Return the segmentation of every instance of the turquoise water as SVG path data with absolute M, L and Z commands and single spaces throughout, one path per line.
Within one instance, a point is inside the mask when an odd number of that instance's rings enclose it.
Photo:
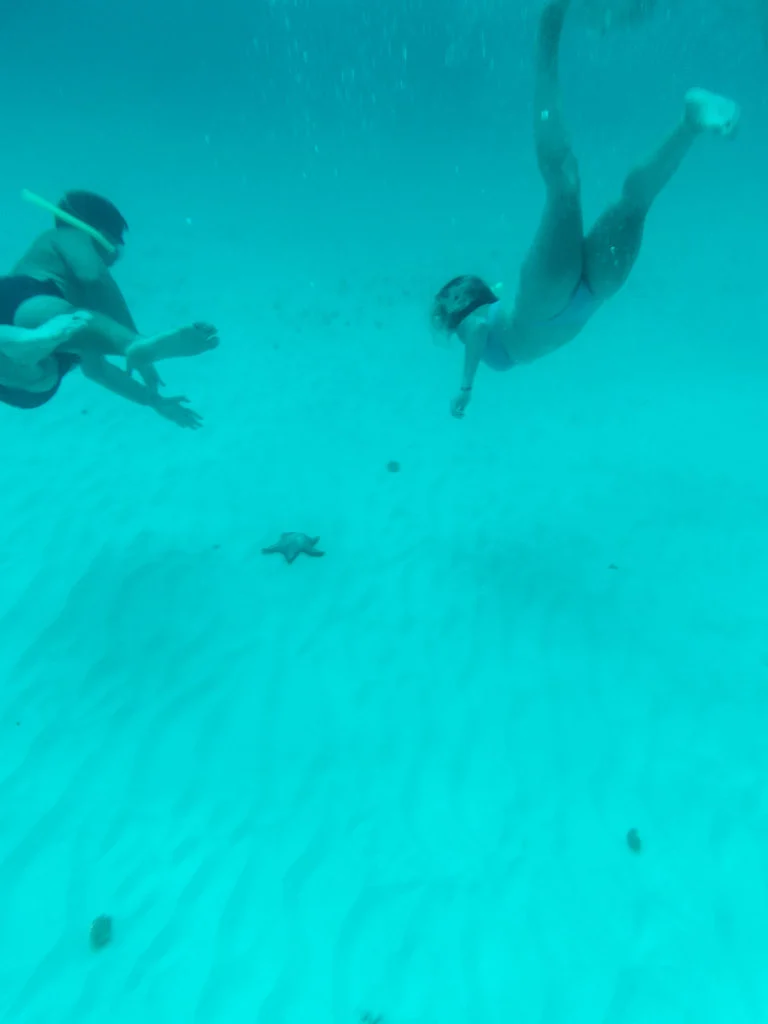
M 760 8 L 679 0 L 603 33 L 605 6 L 573 11 L 562 46 L 562 80 L 589 221 L 618 194 L 625 171 L 675 124 L 685 90 L 695 84 L 735 97 L 744 114 L 737 139 L 702 139 L 649 217 L 643 251 L 629 283 L 572 345 L 510 375 L 481 372 L 464 422 L 449 417 L 462 353 L 432 345 L 427 316 L 431 296 L 449 276 L 472 271 L 512 290 L 543 202 L 531 144 L 531 58 L 537 10 L 499 2 L 257 2 L 28 5 L 0 14 L 0 48 L 6 85 L 3 254 L 8 269 L 47 220 L 19 197 L 24 187 L 55 200 L 66 188 L 91 188 L 114 199 L 131 224 L 117 279 L 143 331 L 205 318 L 221 329 L 218 351 L 161 367 L 170 394 L 185 394 L 206 419 L 203 431 L 185 432 L 71 374 L 52 403 L 32 413 L 0 407 L 5 456 L 0 517 L 6 529 L 0 585 L 0 1020 L 22 1024 L 101 1021 L 432 1024 L 762 1022 L 768 1013 L 764 695 L 767 682 L 765 378 L 766 72 Z M 320 537 L 323 559 L 262 558 L 261 549 L 289 530 Z M 110 942 L 94 951 L 89 930 L 100 914 L 112 919 Z

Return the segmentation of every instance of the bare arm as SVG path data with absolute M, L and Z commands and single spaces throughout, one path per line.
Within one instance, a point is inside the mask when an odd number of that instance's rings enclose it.
M 168 397 L 159 395 L 156 390 L 138 382 L 128 373 L 117 367 L 101 356 L 90 355 L 82 358 L 81 369 L 86 377 L 116 394 L 139 405 L 151 408 L 161 416 L 184 428 L 197 429 L 202 425 L 202 417 L 192 409 L 186 406 L 187 399 L 182 396 Z
M 88 308 L 101 313 L 137 335 L 139 333 L 122 292 L 110 273 L 106 270 L 104 275 L 94 282 L 88 283 L 85 287 Z
M 465 349 L 461 388 L 458 394 L 452 399 L 450 407 L 451 414 L 456 418 L 461 419 L 471 399 L 473 384 L 488 339 L 488 326 L 486 321 L 473 322 L 472 318 L 468 318 L 468 322 L 462 324 L 458 333 Z
M 52 241 L 59 255 L 78 284 L 80 293 L 79 300 L 88 309 L 109 318 L 134 334 L 138 332 L 126 302 L 95 242 L 79 230 L 63 230 L 53 234 Z
M 79 231 L 62 231 L 55 241 L 58 250 L 78 284 L 79 300 L 85 308 L 95 314 L 92 326 L 118 353 L 126 355 L 138 336 L 138 331 L 123 295 L 92 240 Z M 139 372 L 147 385 L 156 391 L 164 383 L 154 366 L 150 364 L 139 368 Z M 114 375 L 105 370 L 114 381 Z
M 124 398 L 137 404 L 152 407 L 157 399 L 156 393 L 104 358 L 96 355 L 82 356 L 81 368 L 84 375 L 89 379 Z
M 69 228 L 51 232 L 48 237 L 51 250 L 65 265 L 69 273 L 80 286 L 86 286 L 99 280 L 102 275 L 108 272 L 106 265 L 99 253 L 96 243 L 80 230 Z
M 462 390 L 471 390 L 487 341 L 488 328 L 486 323 L 478 323 L 470 328 L 466 333 L 464 340 L 465 351 L 461 385 Z

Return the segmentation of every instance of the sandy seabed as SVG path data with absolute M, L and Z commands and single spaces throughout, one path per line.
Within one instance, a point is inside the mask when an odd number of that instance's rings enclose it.
M 768 1014 L 766 719 L 768 672 L 764 358 L 716 356 L 739 340 L 723 295 L 700 281 L 696 302 L 652 261 L 575 346 L 511 375 L 482 374 L 464 422 L 447 416 L 461 356 L 430 347 L 424 328 L 424 282 L 327 273 L 314 283 L 300 274 L 269 302 L 222 270 L 213 313 L 197 309 L 195 273 L 159 298 L 134 275 L 142 322 L 160 328 L 192 315 L 218 318 L 225 343 L 215 354 L 163 367 L 170 393 L 185 392 L 207 417 L 204 431 L 188 434 L 71 376 L 54 402 L 33 414 L 0 409 L 3 438 L 0 741 L 0 1019 L 16 1024 L 186 1022 L 450 1024 L 682 1024 L 763 1022 Z M 320 536 L 326 557 L 288 564 L 259 552 L 287 529 Z M 89 925 L 101 913 L 113 918 L 113 941 L 98 953 L 89 946 Z M 162 249 L 141 273 L 162 279 Z

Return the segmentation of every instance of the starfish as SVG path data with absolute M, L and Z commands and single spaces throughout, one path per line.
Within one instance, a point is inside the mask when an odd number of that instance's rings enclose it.
M 312 538 L 305 534 L 294 532 L 281 533 L 279 541 L 274 545 L 262 549 L 262 554 L 269 554 L 278 553 L 283 555 L 287 562 L 291 563 L 302 553 L 312 557 L 321 557 L 326 553 L 315 549 L 320 537 Z

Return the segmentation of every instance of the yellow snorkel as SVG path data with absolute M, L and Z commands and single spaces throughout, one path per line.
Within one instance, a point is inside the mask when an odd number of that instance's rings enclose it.
M 100 232 L 88 224 L 28 190 L 22 189 L 22 199 L 30 202 L 39 207 L 75 228 L 81 230 L 92 238 L 110 254 L 117 252 L 117 247 Z

